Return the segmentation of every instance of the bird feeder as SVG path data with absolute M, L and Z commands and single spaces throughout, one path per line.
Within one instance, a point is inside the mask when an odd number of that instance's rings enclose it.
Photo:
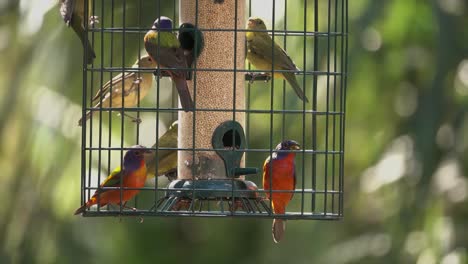
M 139 189 L 140 193 L 125 206 L 121 205 L 85 209 L 83 216 L 210 216 L 251 217 L 283 219 L 340 219 L 343 215 L 344 158 L 348 28 L 347 23 L 348 0 L 307 1 L 199 0 L 161 1 L 148 0 L 131 7 L 124 1 L 107 5 L 94 0 L 85 16 L 99 17 L 99 24 L 85 25 L 86 35 L 97 54 L 92 65 L 84 63 L 83 102 L 83 116 L 89 111 L 97 112 L 82 126 L 82 205 L 86 202 L 113 169 L 121 164 L 127 150 L 133 145 L 146 145 L 157 157 L 168 151 L 177 151 L 177 178 L 168 184 L 157 178 L 156 182 Z M 144 56 L 143 37 L 150 28 L 154 20 L 162 16 L 172 17 L 174 35 L 182 23 L 191 23 L 203 33 L 204 49 L 193 65 L 187 65 L 190 76 L 187 80 L 189 91 L 194 103 L 193 109 L 183 109 L 176 103 L 169 106 L 162 103 L 169 93 L 178 98 L 177 91 L 165 88 L 171 85 L 166 72 L 172 70 L 161 65 L 154 67 L 129 67 L 136 57 Z M 287 139 L 297 141 L 302 148 L 287 150 L 295 154 L 295 188 L 289 191 L 294 195 L 283 214 L 275 212 L 269 199 L 277 190 L 263 190 L 262 171 L 266 157 L 275 157 L 285 150 L 275 148 L 278 143 Z M 139 91 L 143 74 L 156 72 L 150 100 L 141 98 L 134 106 L 105 107 L 93 105 L 91 99 L 110 78 L 132 72 L 137 73 L 130 92 Z M 265 36 L 284 50 L 291 62 L 285 63 L 288 69 L 254 67 L 246 62 L 246 55 L 254 49 L 246 38 L 246 25 L 250 16 L 265 16 Z M 169 124 L 178 119 L 177 147 L 165 147 L 157 143 L 162 134 L 159 124 Z M 290 78 L 297 80 L 295 84 L 305 94 L 300 98 L 291 90 Z M 113 186 L 123 191 L 125 186 Z M 121 92 L 123 101 L 127 92 Z M 276 58 L 272 47 L 271 57 Z M 284 79 L 271 78 L 283 75 Z M 129 120 L 128 116 L 138 117 Z

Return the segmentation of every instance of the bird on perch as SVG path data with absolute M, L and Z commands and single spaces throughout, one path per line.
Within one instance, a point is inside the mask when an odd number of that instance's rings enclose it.
M 156 160 L 156 151 L 151 149 L 151 154 L 145 157 L 147 172 L 149 178 L 153 178 L 156 176 L 166 175 L 166 176 L 170 181 L 174 180 L 177 170 L 177 150 L 170 150 L 158 149 L 158 154 Z M 178 121 L 174 121 L 167 131 L 160 137 L 158 141 L 158 145 L 155 143 L 152 148 L 177 148 L 178 144 Z M 156 172 L 156 164 L 158 164 L 158 168 Z
M 287 206 L 293 196 L 296 182 L 295 171 L 295 152 L 287 152 L 291 150 L 300 150 L 300 144 L 293 140 L 285 140 L 277 145 L 272 154 L 272 155 L 267 158 L 263 166 L 263 188 L 266 194 L 267 198 L 271 200 L 272 207 L 275 214 L 285 214 Z M 286 220 L 280 219 L 273 219 L 272 232 L 274 242 L 277 243 L 283 238 L 286 226 Z M 288 192 L 270 192 L 270 190 L 275 191 L 290 191 Z
M 141 191 L 135 188 L 143 188 L 144 186 L 147 175 L 147 169 L 145 163 L 145 154 L 150 153 L 146 148 L 140 145 L 130 147 L 132 148 L 125 153 L 122 168 L 119 166 L 108 176 L 95 192 L 91 198 L 82 206 L 75 211 L 75 215 L 82 213 L 88 208 L 96 204 L 100 207 L 110 204 L 122 205 L 126 209 L 126 203 Z M 119 187 L 134 188 L 136 189 L 127 190 L 121 189 Z M 103 189 L 106 187 L 118 187 L 119 189 Z M 135 211 L 135 208 L 128 208 Z
M 162 16 L 155 20 L 153 24 L 152 29 L 148 31 L 144 37 L 144 43 L 146 51 L 157 64 L 162 68 L 175 68 L 168 70 L 162 70 L 169 74 L 176 87 L 179 94 L 181 105 L 185 112 L 193 111 L 194 105 L 188 87 L 186 79 L 187 77 L 187 62 L 184 54 L 184 50 L 180 47 L 180 43 L 176 35 L 172 31 L 172 19 Z M 184 70 L 177 70 L 179 69 L 186 69 Z
M 178 38 L 181 47 L 184 51 L 184 55 L 186 56 L 187 60 L 187 64 L 189 67 L 193 67 L 192 63 L 193 64 L 196 58 L 198 58 L 202 52 L 204 48 L 204 42 L 203 33 L 194 25 L 190 23 L 184 23 L 179 26 Z
M 114 108 L 122 107 L 122 96 L 123 98 L 123 107 L 132 107 L 137 105 L 148 93 L 153 83 L 153 75 L 149 72 L 127 72 L 119 74 L 103 85 L 102 87 L 92 99 L 92 101 L 95 105 L 96 108 L 102 107 L 106 108 L 111 107 L 116 107 Z M 154 68 L 156 64 L 147 54 L 135 62 L 135 64 L 131 67 L 135 69 L 142 68 Z M 125 113 L 122 114 L 126 115 L 133 121 L 138 123 L 142 121 L 138 118 L 132 117 Z M 88 120 L 95 111 L 88 111 L 85 117 L 85 121 Z M 80 119 L 78 123 L 81 127 L 83 123 L 83 119 Z M 124 86 L 122 90 L 122 85 Z
M 90 43 L 86 38 L 84 23 L 87 23 L 87 19 L 84 18 L 85 4 L 84 0 L 60 0 L 60 13 L 65 22 L 67 26 L 71 26 L 72 28 L 80 39 L 84 48 L 87 48 L 88 52 L 87 53 L 86 63 L 91 64 L 96 56 L 94 51 Z M 91 15 L 90 19 L 91 23 L 95 23 L 97 21 L 97 17 Z M 91 10 L 91 1 L 89 1 L 88 9 Z
M 289 83 L 299 98 L 308 103 L 309 101 L 301 88 L 295 76 L 295 72 L 300 71 L 288 55 L 279 45 L 275 43 L 266 31 L 267 29 L 265 24 L 261 18 L 248 18 L 247 30 L 256 30 L 254 31 L 246 31 L 247 51 L 246 59 L 258 70 L 266 71 L 267 76 L 271 74 L 267 71 L 278 70 L 287 70 L 292 72 L 275 72 L 273 75 L 274 78 L 283 78 Z M 254 74 L 252 78 L 255 79 Z

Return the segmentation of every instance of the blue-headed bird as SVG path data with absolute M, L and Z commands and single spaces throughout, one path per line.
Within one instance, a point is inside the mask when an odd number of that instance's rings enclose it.
M 275 214 L 285 214 L 286 210 L 286 207 L 292 198 L 294 193 L 292 192 L 272 192 L 270 196 L 270 191 L 294 191 L 296 182 L 295 171 L 295 152 L 286 152 L 289 150 L 299 150 L 300 146 L 295 140 L 285 140 L 277 145 L 271 156 L 266 159 L 263 168 L 263 187 L 266 193 L 267 198 L 271 200 L 273 210 Z M 273 219 L 272 232 L 274 242 L 277 243 L 283 238 L 286 226 L 285 220 L 281 219 Z
M 147 169 L 145 163 L 145 154 L 150 152 L 145 147 L 138 145 L 131 147 L 131 149 L 125 153 L 122 168 L 119 166 L 108 176 L 95 192 L 91 198 L 82 206 L 75 211 L 75 215 L 82 213 L 88 208 L 98 203 L 99 201 L 99 208 L 108 204 L 115 204 L 125 206 L 127 202 L 140 192 L 137 188 L 141 188 L 144 187 L 147 175 Z M 103 187 L 122 187 L 120 186 L 128 188 L 135 188 L 131 190 L 111 189 L 103 189 Z
M 154 22 L 151 30 L 148 31 L 144 37 L 144 42 L 146 51 L 157 64 L 162 68 L 174 68 L 175 70 L 162 70 L 169 74 L 177 89 L 182 107 L 187 112 L 193 110 L 194 106 L 187 84 L 186 77 L 187 79 L 187 64 L 183 49 L 180 47 L 180 43 L 176 35 L 172 31 L 172 19 L 162 16 Z M 178 69 L 186 69 L 184 70 L 177 70 Z

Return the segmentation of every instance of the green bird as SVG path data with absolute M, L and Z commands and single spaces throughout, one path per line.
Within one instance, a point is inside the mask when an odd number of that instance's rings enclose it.
M 274 61 L 273 70 L 284 70 L 299 71 L 299 70 L 291 59 L 283 49 L 273 41 L 268 32 L 252 31 L 246 31 L 247 49 L 247 54 L 246 58 L 253 66 L 259 70 L 266 71 L 267 75 L 272 68 L 273 59 L 272 58 L 272 50 L 274 55 Z M 275 72 L 273 78 L 284 78 L 292 87 L 299 98 L 306 102 L 309 102 L 301 88 L 295 76 L 294 72 Z M 248 18 L 247 30 L 267 30 L 265 23 L 259 18 Z
M 91 64 L 96 56 L 94 51 L 89 41 L 85 37 L 85 30 L 84 23 L 87 23 L 87 19 L 84 18 L 85 3 L 84 0 L 60 0 L 60 13 L 64 20 L 67 26 L 71 26 L 72 28 L 80 39 L 84 48 L 88 50 L 86 63 Z M 96 21 L 96 17 L 92 16 L 92 21 Z M 91 1 L 89 1 L 89 11 L 91 8 Z
M 121 73 L 113 78 L 102 86 L 102 87 L 92 99 L 92 102 L 96 104 L 96 108 L 102 107 L 106 108 L 111 107 L 122 107 L 122 91 L 124 92 L 123 97 L 124 107 L 133 107 L 146 96 L 153 84 L 153 74 L 150 72 L 141 72 L 138 76 L 138 72 L 126 72 L 123 74 Z M 154 68 L 156 64 L 147 54 L 135 62 L 132 68 Z M 95 111 L 88 111 L 84 120 L 88 120 Z M 140 122 L 139 119 L 129 116 L 134 122 Z M 81 127 L 84 121 L 80 119 L 78 123 Z M 124 89 L 122 89 L 122 84 L 124 84 Z
M 172 31 L 172 20 L 167 17 L 162 16 L 154 22 L 151 30 L 147 32 L 144 38 L 145 49 L 151 57 L 160 67 L 164 68 L 187 69 L 187 64 L 183 49 L 180 47 L 180 43 L 176 35 Z M 187 70 L 163 70 L 169 74 L 176 87 L 179 94 L 181 105 L 185 112 L 193 110 L 194 104 L 191 98 L 186 79 L 187 77 Z
M 204 42 L 203 33 L 194 25 L 190 23 L 184 23 L 180 25 L 179 30 L 178 38 L 181 47 L 184 51 L 184 53 L 187 59 L 187 65 L 192 68 L 195 58 L 199 57 L 203 50 L 204 46 Z
M 156 176 L 166 175 L 170 181 L 174 180 L 177 172 L 177 150 L 158 150 L 157 160 L 156 157 L 156 151 L 151 149 L 151 154 L 145 156 L 145 160 L 147 169 L 147 177 L 152 178 Z M 178 144 L 178 121 L 174 121 L 167 131 L 158 139 L 159 148 L 177 148 Z M 156 142 L 152 148 L 157 148 Z M 156 172 L 156 164 L 158 164 L 158 168 Z

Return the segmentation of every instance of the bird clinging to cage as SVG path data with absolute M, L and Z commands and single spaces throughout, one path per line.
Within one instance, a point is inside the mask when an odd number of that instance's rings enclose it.
M 75 211 L 75 215 L 82 213 L 88 208 L 99 202 L 99 208 L 108 204 L 122 204 L 125 208 L 126 203 L 136 195 L 141 190 L 135 189 L 130 190 L 112 189 L 102 189 L 102 187 L 115 187 L 138 188 L 144 187 L 147 175 L 147 169 L 145 163 L 145 154 L 150 152 L 141 145 L 131 146 L 131 149 L 125 153 L 122 169 L 119 165 L 105 180 L 86 203 Z M 136 210 L 135 208 L 131 208 L 132 210 Z
M 282 152 L 289 150 L 299 150 L 300 146 L 295 140 L 285 140 L 277 145 L 271 156 L 266 159 L 263 168 L 263 187 L 266 193 L 267 198 L 271 200 L 273 210 L 275 214 L 284 214 L 286 211 L 286 207 L 292 198 L 294 193 L 292 192 L 272 192 L 270 196 L 269 190 L 280 190 L 291 191 L 295 190 L 296 179 L 295 174 L 295 164 L 294 160 L 295 156 L 295 152 Z M 280 219 L 273 219 L 272 232 L 274 242 L 277 243 L 281 240 L 284 235 L 286 224 L 286 220 Z
M 86 61 L 87 64 L 91 64 L 96 56 L 94 51 L 89 41 L 85 37 L 85 32 L 84 23 L 87 23 L 87 19 L 84 18 L 85 3 L 83 2 L 86 0 L 60 0 L 60 13 L 68 27 L 70 25 L 80 39 L 84 48 L 87 48 L 88 51 Z M 91 7 L 91 3 L 87 6 Z M 93 16 L 92 19 L 96 19 Z
M 184 53 L 187 58 L 187 65 L 191 68 L 195 59 L 199 57 L 203 50 L 204 46 L 204 40 L 202 32 L 194 25 L 190 23 L 184 23 L 180 25 L 179 30 L 178 37 L 181 47 L 184 51 Z
M 169 180 L 173 180 L 175 179 L 174 175 L 177 171 L 177 150 L 158 150 L 158 155 L 156 161 L 156 151 L 151 150 L 151 154 L 145 157 L 148 177 L 152 178 L 156 176 L 166 175 Z M 177 148 L 178 144 L 178 121 L 174 121 L 167 131 L 159 138 L 158 142 L 158 146 L 154 143 L 153 148 L 159 147 L 160 148 Z M 158 165 L 158 169 L 156 172 L 156 162 Z
M 146 96 L 153 84 L 153 75 L 149 72 L 143 72 L 138 74 L 138 72 L 126 72 L 123 74 L 121 73 L 113 78 L 102 86 L 102 87 L 93 98 L 92 101 L 96 104 L 95 107 L 122 107 L 122 96 L 123 98 L 123 107 L 132 107 L 138 104 L 138 102 Z M 156 64 L 149 55 L 145 55 L 135 62 L 132 68 L 154 68 Z M 88 120 L 94 112 L 88 111 L 84 120 Z M 135 122 L 140 122 L 139 119 L 124 113 Z M 78 123 L 81 127 L 84 121 L 80 119 Z M 122 90 L 122 84 L 124 85 Z
M 247 49 L 247 54 L 246 58 L 254 67 L 267 73 L 272 70 L 272 65 L 274 60 L 273 70 L 284 70 L 299 71 L 299 70 L 284 50 L 279 45 L 274 42 L 267 32 L 257 31 L 246 31 Z M 284 78 L 292 87 L 299 98 L 306 102 L 309 102 L 307 98 L 299 85 L 294 72 L 275 72 L 273 76 L 275 78 Z M 262 19 L 258 18 L 248 18 L 247 29 L 252 30 L 267 30 L 266 26 Z
M 152 29 L 147 32 L 144 38 L 145 49 L 151 57 L 160 67 L 177 69 L 182 68 L 187 68 L 187 64 L 183 49 L 180 47 L 180 43 L 176 36 L 172 31 L 172 19 L 162 16 L 160 18 L 155 20 L 153 24 Z M 187 74 L 187 70 L 163 70 L 169 74 L 178 91 L 182 107 L 186 112 L 193 110 L 194 106 L 187 84 L 186 78 Z

